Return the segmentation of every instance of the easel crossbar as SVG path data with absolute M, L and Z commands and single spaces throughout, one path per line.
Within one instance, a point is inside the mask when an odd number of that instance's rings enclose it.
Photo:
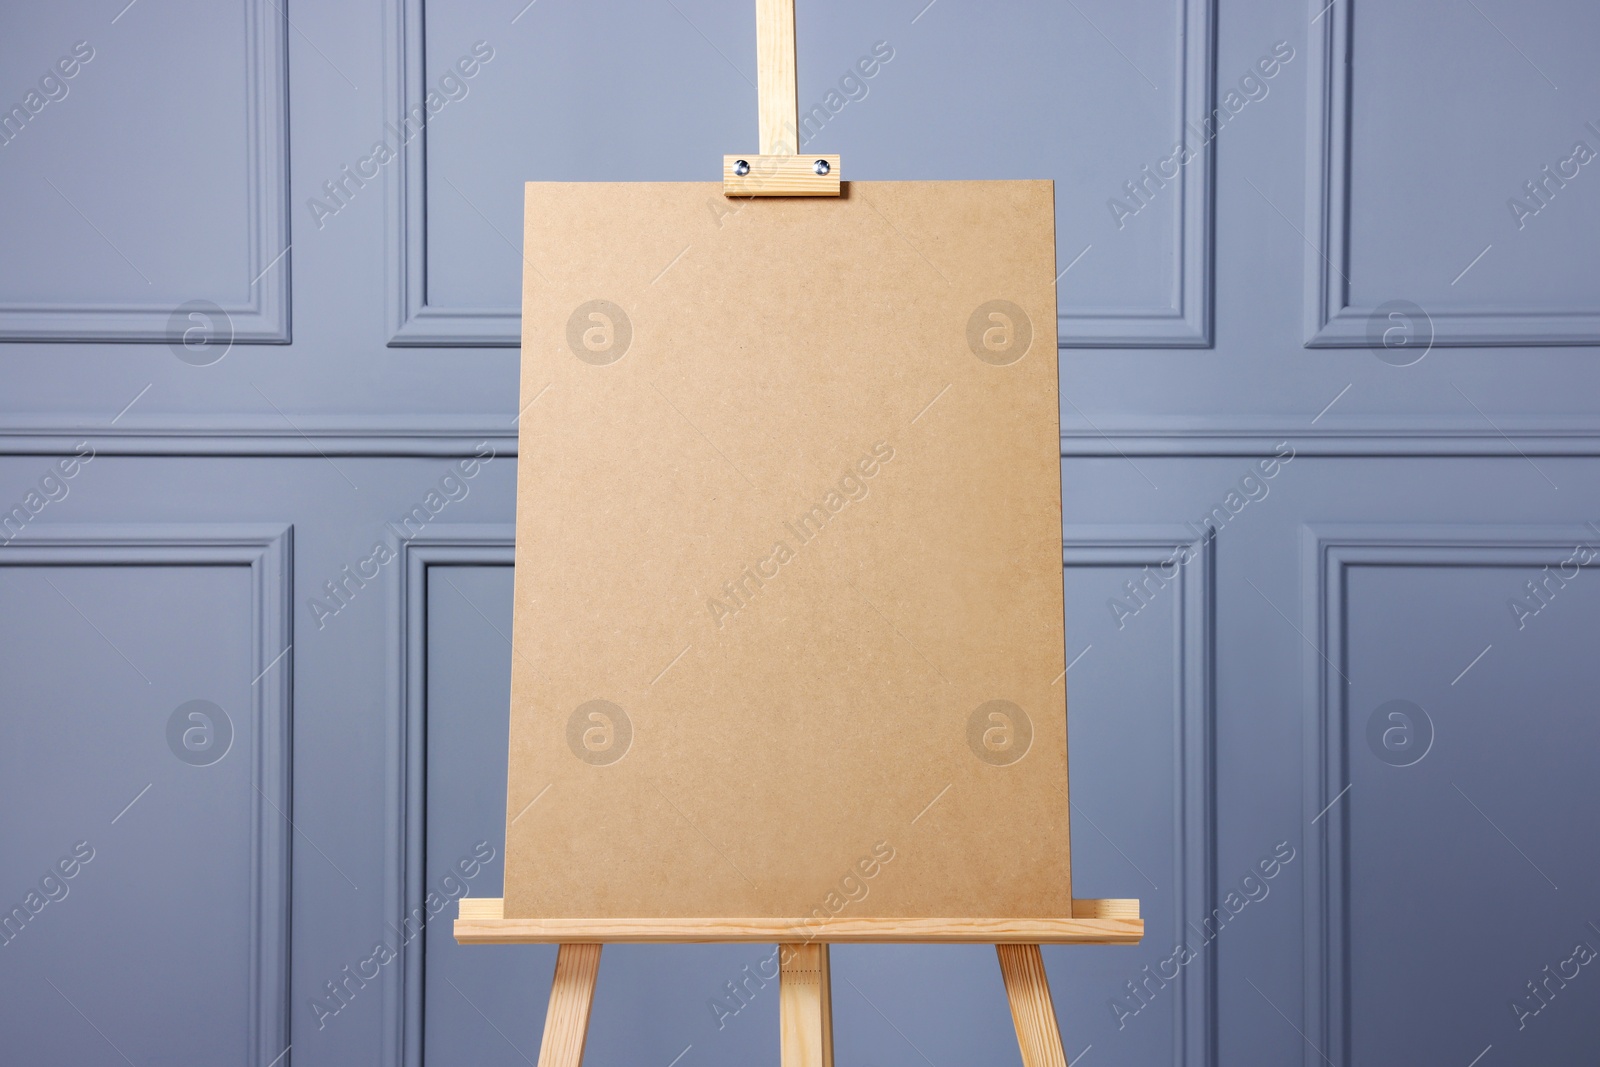
M 822 922 L 812 918 L 682 918 L 676 919 L 504 918 L 501 898 L 464 898 L 454 925 L 454 937 L 461 944 L 548 943 L 707 943 L 711 942 L 786 943 L 862 943 L 1137 944 L 1145 929 L 1136 900 L 1074 900 L 1072 917 L 1008 919 L 962 918 L 857 918 L 838 916 Z

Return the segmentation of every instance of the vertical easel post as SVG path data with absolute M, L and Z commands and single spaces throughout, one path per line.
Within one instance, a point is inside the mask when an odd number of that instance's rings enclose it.
M 1067 1067 L 1066 1060 L 1040 949 L 1039 944 L 997 944 L 996 949 L 1019 1043 L 1023 1067 Z
M 757 0 L 757 23 L 759 142 L 761 155 L 793 155 L 798 153 L 798 107 L 796 61 L 794 0 Z
M 828 945 L 813 943 L 779 945 L 780 975 L 779 1007 L 780 1015 L 781 1067 L 833 1067 L 831 1012 L 831 991 Z
M 602 944 L 585 943 L 581 944 L 560 944 L 537 1067 L 581 1067 L 591 1006 L 594 994 Z
M 725 196 L 819 196 L 836 197 L 841 195 L 840 157 L 836 154 L 799 156 L 795 0 L 755 0 L 757 20 L 759 154 L 725 155 L 723 162 Z

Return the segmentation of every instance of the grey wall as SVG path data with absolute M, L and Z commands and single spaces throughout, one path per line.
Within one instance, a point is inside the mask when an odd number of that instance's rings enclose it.
M 800 1 L 800 99 L 817 104 L 878 40 L 895 55 L 813 138 L 856 178 L 1052 177 L 1057 182 L 1068 647 L 1077 896 L 1140 896 L 1149 934 L 1141 947 L 1046 950 L 1068 1052 L 1088 1067 L 1116 1064 L 1580 1063 L 1600 1046 L 1596 768 L 1600 541 L 1600 241 L 1598 7 L 1570 0 L 1488 0 L 1010 4 Z M 0 909 L 21 908 L 0 946 L 0 1058 L 9 1063 L 512 1064 L 535 1057 L 554 950 L 455 947 L 441 919 L 405 941 L 397 929 L 466 860 L 474 895 L 499 893 L 510 613 L 521 182 L 531 179 L 714 179 L 722 153 L 755 146 L 753 14 L 748 0 L 320 3 L 98 0 L 0 11 L 0 477 L 0 599 Z M 841 947 L 834 958 L 840 1062 L 932 1065 L 1018 1062 L 993 953 L 984 947 Z M 590 1063 L 694 1067 L 774 1059 L 777 998 L 769 987 L 719 1028 L 707 1004 L 759 947 L 608 948 L 590 1038 Z M 373 146 L 481 40 L 493 56 L 445 94 L 426 134 L 381 162 Z M 472 455 L 475 472 L 414 537 L 391 527 Z

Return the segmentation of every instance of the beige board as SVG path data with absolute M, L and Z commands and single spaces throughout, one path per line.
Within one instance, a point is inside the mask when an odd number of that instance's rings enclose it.
M 727 199 L 718 183 L 530 183 L 527 188 L 505 917 L 1070 917 L 1053 199 L 1050 181 L 847 183 L 841 199 Z

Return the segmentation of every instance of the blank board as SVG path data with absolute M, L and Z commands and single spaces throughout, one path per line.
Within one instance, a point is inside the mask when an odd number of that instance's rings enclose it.
M 719 183 L 530 183 L 527 188 L 505 916 L 584 918 L 1070 917 L 1053 192 L 1049 181 L 848 183 L 841 199 L 726 199 Z

